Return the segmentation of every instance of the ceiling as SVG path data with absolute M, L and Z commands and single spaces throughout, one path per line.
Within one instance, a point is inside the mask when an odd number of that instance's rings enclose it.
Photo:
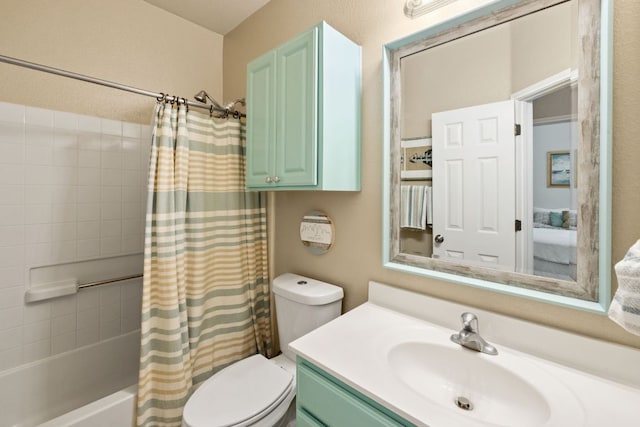
M 194 23 L 204 27 L 221 35 L 225 35 L 251 15 L 271 0 L 182 0 L 178 1 L 172 0 L 144 0 L 147 2 Z

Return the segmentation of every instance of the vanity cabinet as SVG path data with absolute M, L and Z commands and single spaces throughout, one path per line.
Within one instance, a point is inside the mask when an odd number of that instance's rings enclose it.
M 303 190 L 360 191 L 360 150 L 361 48 L 324 22 L 250 62 L 247 67 L 247 108 L 246 185 L 248 190 Z
M 297 390 L 296 394 L 297 426 L 302 427 L 341 426 L 365 426 L 370 427 L 413 426 L 413 424 L 405 420 L 307 361 L 299 357 L 297 361 Z

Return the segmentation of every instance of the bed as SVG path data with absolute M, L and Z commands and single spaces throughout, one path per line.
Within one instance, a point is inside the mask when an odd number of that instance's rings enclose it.
M 540 209 L 534 209 L 533 241 L 534 257 L 534 274 L 543 276 L 575 281 L 576 277 L 577 241 L 575 221 L 575 211 L 565 210 L 556 212 L 569 212 L 563 216 L 568 220 L 558 226 L 546 220 L 547 216 L 543 215 L 536 215 L 536 211 L 545 213 L 553 211 Z

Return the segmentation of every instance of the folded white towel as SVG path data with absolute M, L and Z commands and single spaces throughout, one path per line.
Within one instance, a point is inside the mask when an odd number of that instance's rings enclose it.
M 615 270 L 618 280 L 618 288 L 609 309 L 608 314 L 611 319 L 628 331 L 636 335 L 640 335 L 640 240 L 638 240 L 629 250 L 623 259 L 615 265 Z
M 400 227 L 421 230 L 425 230 L 427 222 L 428 200 L 427 192 L 430 187 L 421 185 L 401 185 L 401 219 Z

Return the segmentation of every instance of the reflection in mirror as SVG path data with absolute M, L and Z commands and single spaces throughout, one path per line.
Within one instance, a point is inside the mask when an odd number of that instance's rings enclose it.
M 601 294 L 601 284 L 607 285 L 606 271 L 599 266 L 599 219 L 600 101 L 600 4 L 599 0 L 527 1 L 498 3 L 484 15 L 416 36 L 388 45 L 390 120 L 388 156 L 389 177 L 388 266 L 407 265 L 420 274 L 435 271 L 600 303 L 609 297 Z
M 577 281 L 577 186 L 575 162 L 577 157 L 578 144 L 576 114 L 577 100 L 575 86 L 567 86 L 532 101 L 532 197 L 531 228 L 526 231 L 533 241 L 533 251 L 529 255 L 528 263 L 522 272 L 573 281 Z

